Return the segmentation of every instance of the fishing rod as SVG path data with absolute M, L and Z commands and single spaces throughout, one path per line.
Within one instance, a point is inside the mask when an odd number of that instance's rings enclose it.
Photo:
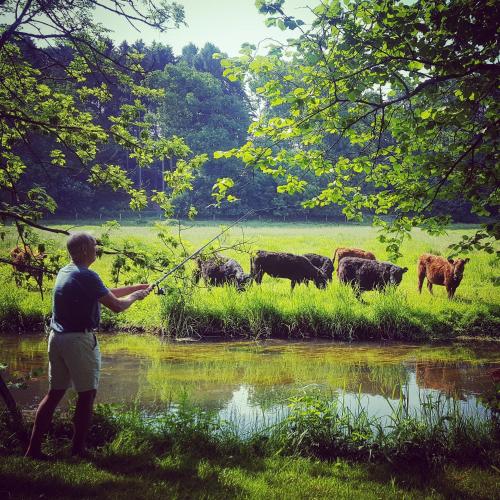
M 272 210 L 275 208 L 264 208 L 262 209 L 252 209 L 247 212 L 242 216 L 234 222 L 225 228 L 214 237 L 201 247 L 192 254 L 187 257 L 181 262 L 158 279 L 152 283 L 151 287 L 156 289 L 158 295 L 164 294 L 164 290 L 159 287 L 160 282 L 161 283 L 169 276 L 184 265 L 184 264 L 197 255 L 205 248 L 214 241 L 227 231 L 252 214 Z M 281 208 L 296 208 L 296 205 L 290 205 Z
M 151 287 L 156 289 L 158 294 L 160 295 L 164 293 L 163 290 L 159 286 L 166 278 L 184 265 L 184 264 L 197 255 L 204 249 L 223 234 L 231 228 L 236 225 L 257 210 L 251 209 L 238 219 L 230 225 L 225 228 L 214 237 L 201 247 L 193 253 L 187 257 L 181 262 L 158 279 L 152 283 Z

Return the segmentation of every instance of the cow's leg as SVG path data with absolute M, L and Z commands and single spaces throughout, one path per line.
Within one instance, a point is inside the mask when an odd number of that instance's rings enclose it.
M 198 269 L 196 269 L 193 274 L 193 283 L 197 285 L 201 277 L 201 271 Z
M 451 286 L 449 287 L 447 287 L 448 299 L 453 299 L 455 293 L 455 289 Z
M 418 265 L 418 289 L 419 293 L 421 293 L 423 284 L 426 274 L 426 272 L 425 265 L 419 262 Z
M 35 275 L 35 279 L 41 295 L 42 301 L 43 299 L 43 290 L 42 286 L 43 280 L 43 275 L 41 274 L 36 276 Z
M 37 280 L 37 284 L 41 297 L 42 301 L 44 297 L 43 291 L 42 284 L 42 283 Z
M 264 272 L 260 269 L 259 269 L 255 272 L 254 279 L 257 284 L 261 284 L 263 277 Z
M 261 284 L 264 272 L 264 271 L 252 258 L 251 263 L 251 275 L 254 280 L 257 284 Z
M 295 280 L 291 280 L 291 290 L 292 292 L 296 284 L 296 281 Z
M 16 271 L 14 273 L 14 280 L 16 284 L 17 287 L 21 287 L 22 285 L 22 278 L 20 273 Z
M 427 287 L 429 291 L 431 294 L 432 296 L 433 294 L 433 285 L 429 280 L 428 278 L 427 281 Z

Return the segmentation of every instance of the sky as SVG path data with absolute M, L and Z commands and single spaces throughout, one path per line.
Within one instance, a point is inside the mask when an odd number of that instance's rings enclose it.
M 147 45 L 154 41 L 163 43 L 172 47 L 175 54 L 180 55 L 182 48 L 191 42 L 200 48 L 207 42 L 211 42 L 223 52 L 230 56 L 236 56 L 242 44 L 246 42 L 257 45 L 261 41 L 270 37 L 283 42 L 288 38 L 298 37 L 298 31 L 282 31 L 277 28 L 267 28 L 264 22 L 266 17 L 257 11 L 254 0 L 175 0 L 185 8 L 185 21 L 187 25 L 176 29 L 172 29 L 162 33 L 144 26 L 140 27 L 140 31 L 136 31 L 125 21 L 109 14 L 97 15 L 95 19 L 101 22 L 105 26 L 115 32 L 110 35 L 117 43 L 126 40 L 131 43 L 141 38 Z M 313 7 L 319 4 L 319 0 L 285 0 L 285 9 L 287 14 L 306 21 L 311 19 L 311 14 L 307 6 Z

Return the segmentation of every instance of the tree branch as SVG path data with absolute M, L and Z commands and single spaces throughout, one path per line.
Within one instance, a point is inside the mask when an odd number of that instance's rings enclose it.
M 20 15 L 16 19 L 0 36 L 0 51 L 7 42 L 15 33 L 17 29 L 23 22 L 23 18 L 28 11 L 32 4 L 33 0 L 27 0 L 27 1 Z
M 0 218 L 5 219 L 10 219 L 21 222 L 31 227 L 45 231 L 54 233 L 59 234 L 63 234 L 69 236 L 70 234 L 68 231 L 60 229 L 53 228 L 35 223 L 35 222 L 19 214 L 12 212 L 4 210 L 0 210 Z

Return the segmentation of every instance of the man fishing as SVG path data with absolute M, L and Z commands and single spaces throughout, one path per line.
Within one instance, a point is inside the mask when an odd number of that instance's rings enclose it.
M 24 456 L 39 459 L 47 458 L 41 451 L 42 440 L 49 428 L 55 410 L 71 383 L 78 394 L 74 417 L 74 430 L 72 448 L 72 456 L 81 457 L 85 455 L 85 440 L 91 421 L 94 401 L 99 381 L 101 358 L 99 347 L 94 331 L 99 327 L 100 317 L 100 303 L 116 313 L 126 311 L 135 301 L 144 299 L 152 289 L 147 283 L 110 289 L 105 286 L 97 273 L 89 269 L 96 259 L 96 239 L 87 232 L 76 232 L 67 239 L 67 248 L 72 261 L 60 270 L 57 276 L 53 292 L 53 301 L 50 336 L 48 342 L 49 366 L 49 390 L 38 407 L 29 446 Z

